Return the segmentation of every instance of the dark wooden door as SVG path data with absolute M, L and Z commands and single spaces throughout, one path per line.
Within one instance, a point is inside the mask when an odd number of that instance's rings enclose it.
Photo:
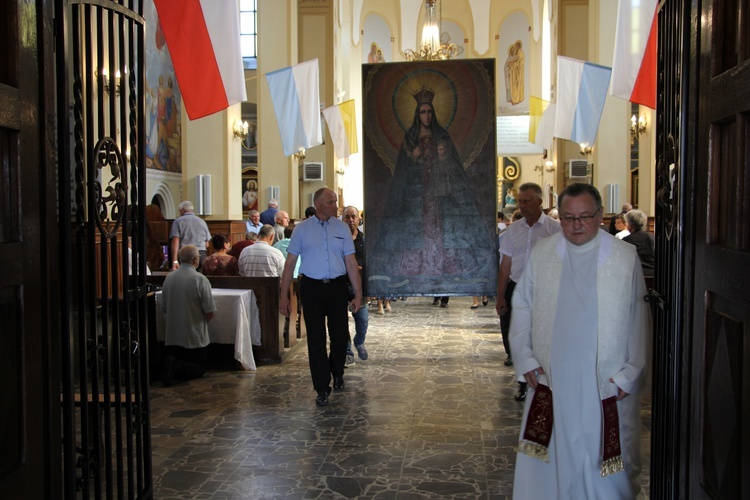
M 57 240 L 56 219 L 55 167 L 52 147 L 54 136 L 54 106 L 51 100 L 54 77 L 50 79 L 52 67 L 51 2 L 14 0 L 0 3 L 0 48 L 0 163 L 0 324 L 0 495 L 4 498 L 52 498 L 59 495 L 60 465 L 59 385 L 54 384 L 58 350 L 51 336 L 56 319 L 55 292 L 49 282 L 57 273 L 57 254 L 46 250 Z
M 687 124 L 692 135 L 688 160 L 691 164 L 693 193 L 688 201 L 694 218 L 691 256 L 686 267 L 686 279 L 692 286 L 691 306 L 686 321 L 691 331 L 690 341 L 686 345 L 682 396 L 685 402 L 681 425 L 684 445 L 682 449 L 682 497 L 724 499 L 750 498 L 750 326 L 750 83 L 750 0 L 703 1 L 691 3 L 693 29 L 689 41 L 692 55 L 690 89 L 692 104 Z

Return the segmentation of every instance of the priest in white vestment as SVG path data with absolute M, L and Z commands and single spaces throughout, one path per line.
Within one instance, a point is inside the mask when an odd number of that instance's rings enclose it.
M 515 469 L 514 499 L 622 499 L 645 498 L 640 482 L 641 464 L 640 396 L 650 360 L 651 321 L 642 269 L 634 247 L 599 229 L 602 221 L 602 200 L 596 188 L 587 184 L 574 184 L 564 189 L 559 198 L 562 232 L 541 241 L 533 249 L 523 275 L 514 292 L 510 339 L 517 376 L 529 384 Z M 539 405 L 533 406 L 536 392 L 540 403 L 551 392 L 551 413 L 539 417 Z M 540 433 L 531 423 L 549 425 L 545 439 L 536 440 Z M 535 418 L 529 419 L 530 407 Z

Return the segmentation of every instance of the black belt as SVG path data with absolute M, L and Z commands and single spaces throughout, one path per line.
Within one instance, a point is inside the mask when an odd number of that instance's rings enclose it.
M 308 280 L 324 284 L 328 284 L 333 283 L 340 281 L 346 280 L 347 279 L 347 275 L 342 275 L 335 278 L 325 279 L 314 279 L 304 275 L 301 276 L 306 280 Z

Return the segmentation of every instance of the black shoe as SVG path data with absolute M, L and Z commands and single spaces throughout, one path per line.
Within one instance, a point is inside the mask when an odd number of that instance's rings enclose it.
M 507 366 L 513 366 L 513 361 L 511 356 L 508 356 L 504 362 L 504 365 Z
M 336 391 L 341 391 L 344 389 L 345 385 L 344 381 L 343 376 L 338 376 L 340 377 L 334 377 L 334 381 L 333 388 Z
M 435 297 L 437 298 L 434 298 L 432 304 L 433 306 L 438 305 L 440 301 L 439 297 Z
M 320 391 L 315 401 L 317 406 L 326 406 L 328 403 L 328 391 Z
M 487 306 L 488 304 L 488 300 L 486 299 L 484 300 L 482 300 L 482 302 L 483 306 Z
M 515 401 L 525 401 L 527 392 L 527 385 L 523 383 L 521 383 L 517 392 L 514 396 Z
M 172 384 L 172 379 L 175 369 L 176 360 L 172 355 L 167 355 L 164 360 L 164 364 L 161 375 L 161 379 L 163 383 L 164 387 L 170 387 Z

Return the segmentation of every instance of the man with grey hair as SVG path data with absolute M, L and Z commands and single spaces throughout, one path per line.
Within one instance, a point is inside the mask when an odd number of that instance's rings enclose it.
M 331 376 L 333 376 L 333 390 L 344 391 L 344 381 L 343 377 L 347 343 L 349 339 L 347 305 L 355 315 L 362 305 L 362 293 L 361 282 L 352 234 L 347 224 L 337 218 L 337 195 L 333 190 L 324 187 L 316 191 L 313 198 L 316 209 L 315 215 L 297 224 L 291 237 L 281 283 L 280 312 L 287 317 L 291 313 L 290 286 L 297 259 L 302 258 L 300 273 L 300 289 L 306 327 L 309 362 L 314 388 L 318 394 L 316 401 L 317 406 L 328 405 Z M 330 355 L 328 351 L 327 336 L 330 337 Z M 348 291 L 348 282 L 351 283 L 352 293 Z
M 186 200 L 181 202 L 179 206 L 180 216 L 173 222 L 170 233 L 171 243 L 170 250 L 170 254 L 172 258 L 172 264 L 171 268 L 174 270 L 178 268 L 180 263 L 178 259 L 178 250 L 187 245 L 193 245 L 199 250 L 200 261 L 196 269 L 201 270 L 202 263 L 206 256 L 206 249 L 211 237 L 207 224 L 204 220 L 195 215 L 193 205 L 190 201 Z
M 625 216 L 627 224 L 627 228 L 631 233 L 624 237 L 623 241 L 635 245 L 642 267 L 645 276 L 654 276 L 655 248 L 654 235 L 647 231 L 648 218 L 645 213 L 639 210 L 630 210 Z
M 247 233 L 258 233 L 263 224 L 260 221 L 260 213 L 256 210 L 251 210 L 248 214 L 249 219 L 246 223 L 246 227 Z
M 159 302 L 162 310 L 166 317 L 165 346 L 167 354 L 162 371 L 162 383 L 168 387 L 175 380 L 183 381 L 201 377 L 205 372 L 209 340 L 208 325 L 216 309 L 212 295 L 211 286 L 207 278 L 196 270 L 200 260 L 199 251 L 194 245 L 185 245 L 179 251 L 179 268 L 165 278 Z
M 513 363 L 512 352 L 509 337 L 512 308 L 511 300 L 515 286 L 522 276 L 527 259 L 532 249 L 537 242 L 560 231 L 560 224 L 555 220 L 545 215 L 542 209 L 542 190 L 539 185 L 529 182 L 521 185 L 517 197 L 517 204 L 523 218 L 512 223 L 505 232 L 500 247 L 501 260 L 498 273 L 496 309 L 500 319 L 504 347 L 508 356 L 504 364 L 511 367 Z M 526 386 L 525 382 L 520 382 L 518 390 L 514 397 L 518 401 L 524 401 L 526 394 Z
M 510 333 L 516 376 L 530 385 L 520 432 L 513 490 L 515 498 L 566 498 L 629 499 L 645 497 L 641 483 L 641 409 L 639 393 L 647 379 L 651 325 L 649 305 L 645 302 L 646 287 L 635 249 L 601 229 L 602 215 L 601 197 L 593 185 L 579 183 L 568 185 L 558 197 L 562 231 L 538 242 L 532 251 L 513 296 L 513 314 Z
M 290 220 L 288 213 L 285 211 L 279 210 L 275 215 L 275 219 L 276 225 L 274 226 L 275 232 L 274 244 L 279 241 L 284 239 L 284 232 L 285 228 L 289 226 Z
M 267 204 L 268 208 L 260 214 L 260 222 L 263 224 L 267 224 L 275 227 L 275 216 L 278 210 L 279 203 L 277 199 L 272 198 L 269 199 Z
M 243 250 L 238 261 L 239 273 L 242 276 L 257 277 L 280 277 L 283 271 L 285 262 L 284 254 L 279 250 L 271 246 L 275 237 L 275 232 L 273 227 L 269 225 L 263 225 L 258 234 L 258 239 L 253 245 L 249 246 Z

